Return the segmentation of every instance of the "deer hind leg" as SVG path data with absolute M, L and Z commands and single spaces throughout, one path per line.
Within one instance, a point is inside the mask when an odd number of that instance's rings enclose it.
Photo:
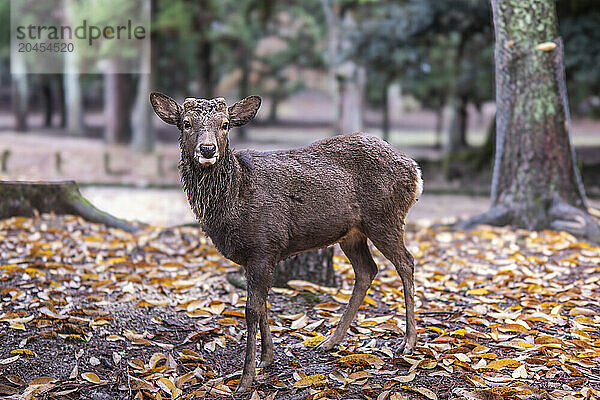
M 406 317 L 406 334 L 398 350 L 404 354 L 409 354 L 413 351 L 416 344 L 416 326 L 414 310 L 414 261 L 412 256 L 405 246 L 403 238 L 403 232 L 401 228 L 383 235 L 374 235 L 374 237 L 370 237 L 376 247 L 395 267 L 402 281 L 405 299 Z
M 339 323 L 332 336 L 320 344 L 319 349 L 324 350 L 330 350 L 340 343 L 345 336 L 350 325 L 354 319 L 370 285 L 377 272 L 377 267 L 371 256 L 367 243 L 366 237 L 361 234 L 356 234 L 346 239 L 340 243 L 341 248 L 352 264 L 355 274 L 355 283 L 352 294 L 347 307 Z
M 258 366 L 259 368 L 263 368 L 268 366 L 272 364 L 274 360 L 273 352 L 273 342 L 271 333 L 270 328 L 268 322 L 268 315 L 265 301 L 264 307 L 264 311 L 260 318 L 259 323 L 260 330 L 261 336 L 261 353 L 260 362 Z

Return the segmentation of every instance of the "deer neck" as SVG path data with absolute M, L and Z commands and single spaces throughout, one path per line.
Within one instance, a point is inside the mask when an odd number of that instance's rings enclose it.
M 191 155 L 182 153 L 182 158 L 180 164 L 180 170 L 183 189 L 187 195 L 188 201 L 195 215 L 205 231 L 211 231 L 225 224 L 231 215 L 237 198 L 239 183 L 240 166 L 228 143 L 224 157 L 211 166 L 203 167 L 196 162 Z

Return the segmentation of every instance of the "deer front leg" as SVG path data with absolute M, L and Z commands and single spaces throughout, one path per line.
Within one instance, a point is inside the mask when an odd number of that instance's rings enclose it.
M 261 332 L 261 339 L 263 348 L 261 358 L 263 362 L 270 357 L 272 361 L 272 340 L 268 326 L 266 312 L 266 299 L 272 277 L 272 273 L 273 267 L 269 264 L 255 264 L 247 266 L 246 270 L 247 280 L 247 297 L 246 308 L 247 338 L 245 358 L 242 375 L 237 388 L 237 392 L 247 391 L 252 384 L 256 374 L 256 342 L 257 328 L 260 322 Z

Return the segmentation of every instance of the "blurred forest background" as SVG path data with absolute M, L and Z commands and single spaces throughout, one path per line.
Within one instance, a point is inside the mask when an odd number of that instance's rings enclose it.
M 362 131 L 381 136 L 419 161 L 425 172 L 426 194 L 488 195 L 491 176 L 495 142 L 494 37 L 490 5 L 487 0 L 423 0 L 407 1 L 365 0 L 152 0 L 151 75 L 118 74 L 92 75 L 77 74 L 11 75 L 10 71 L 9 28 L 9 0 L 0 1 L 0 180 L 76 180 L 87 188 L 83 192 L 103 208 L 127 218 L 135 218 L 134 203 L 140 214 L 148 214 L 149 208 L 140 209 L 139 195 L 145 198 L 151 209 L 164 217 L 157 222 L 172 223 L 192 218 L 179 189 L 177 132 L 154 116 L 148 101 L 148 93 L 155 89 L 182 101 L 187 96 L 209 98 L 223 96 L 230 102 L 255 93 L 264 99 L 256 121 L 244 129 L 232 130 L 230 139 L 234 148 L 276 149 L 298 147 L 334 134 Z M 567 85 L 572 118 L 572 138 L 588 196 L 600 196 L 600 16 L 600 2 L 593 0 L 557 0 L 560 32 L 564 40 Z M 440 216 L 471 211 L 471 202 L 453 212 L 447 209 L 457 205 L 446 199 L 440 203 Z M 149 188 L 142 194 L 131 190 L 125 198 L 115 195 L 115 186 Z M 170 215 L 179 203 L 184 217 Z M 126 212 L 116 209 L 119 202 L 130 207 Z

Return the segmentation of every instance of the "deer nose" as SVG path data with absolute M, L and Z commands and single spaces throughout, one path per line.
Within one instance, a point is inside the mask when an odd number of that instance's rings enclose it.
M 200 153 L 203 157 L 208 159 L 213 157 L 215 155 L 216 151 L 216 147 L 213 143 L 208 145 L 200 145 Z

